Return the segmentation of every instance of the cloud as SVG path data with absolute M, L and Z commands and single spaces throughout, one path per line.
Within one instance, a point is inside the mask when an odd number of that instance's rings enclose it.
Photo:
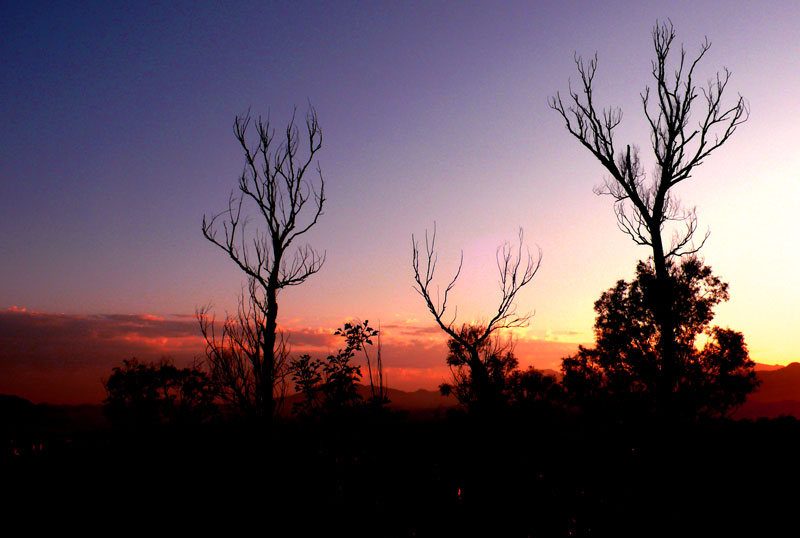
M 443 333 L 440 327 L 434 325 L 424 326 L 411 325 L 390 324 L 386 325 L 382 325 L 380 330 L 387 331 L 392 334 L 396 334 L 399 333 L 407 335 L 432 335 L 438 335 Z
M 387 383 L 391 388 L 397 388 L 401 390 L 412 391 L 422 388 L 429 390 L 436 390 L 441 383 L 449 381 L 450 375 L 448 368 L 443 364 L 437 367 L 420 368 L 386 367 L 384 376 Z
M 195 319 L 171 319 L 146 315 L 109 314 L 103 315 L 75 315 L 33 312 L 13 308 L 0 313 L 0 393 L 16 394 L 38 402 L 65 403 L 99 402 L 104 396 L 102 381 L 124 359 L 134 357 L 144 360 L 153 360 L 170 355 L 178 364 L 185 364 L 202 355 L 205 347 Z
M 99 403 L 106 395 L 101 381 L 126 358 L 136 357 L 144 362 L 170 356 L 178 365 L 186 365 L 204 356 L 205 346 L 195 317 L 189 315 L 161 316 L 122 314 L 82 315 L 29 312 L 19 307 L 0 312 L 0 393 L 19 395 L 36 402 L 63 403 Z M 433 389 L 451 376 L 445 361 L 447 355 L 446 336 L 437 326 L 417 324 L 413 322 L 381 325 L 382 358 L 391 387 L 404 390 Z M 560 359 L 577 351 L 577 343 L 526 335 L 517 339 L 515 351 L 523 367 L 560 368 Z M 281 327 L 287 332 L 293 357 L 306 352 L 321 359 L 345 346 L 343 339 L 335 334 L 335 327 L 312 327 L 295 324 Z M 359 353 L 354 360 L 366 375 L 364 354 Z M 373 361 L 377 356 L 377 344 L 367 348 Z
M 316 328 L 296 326 L 280 328 L 288 334 L 290 347 L 294 351 L 300 350 L 305 353 L 316 352 L 330 352 L 339 347 L 344 347 L 339 343 L 342 342 L 341 337 L 335 335 L 335 329 L 331 328 Z

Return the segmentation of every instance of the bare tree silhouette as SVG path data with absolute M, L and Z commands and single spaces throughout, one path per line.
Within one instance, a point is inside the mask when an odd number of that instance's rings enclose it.
M 741 94 L 732 106 L 723 106 L 721 102 L 731 75 L 727 68 L 705 87 L 698 88 L 694 80 L 696 68 L 711 46 L 707 39 L 701 44 L 699 53 L 690 60 L 682 47 L 674 72 L 667 65 L 675 34 L 671 23 L 655 25 L 652 35 L 655 57 L 652 63 L 655 91 L 648 87 L 640 94 L 646 119 L 650 128 L 650 142 L 656 161 L 655 171 L 649 180 L 640 160 L 638 146 L 627 145 L 624 151 L 616 151 L 613 134 L 623 118 L 620 108 L 598 108 L 594 100 L 594 79 L 597 67 L 597 56 L 586 62 L 576 55 L 575 61 L 581 81 L 578 91 L 570 87 L 568 105 L 564 104 L 559 93 L 549 100 L 549 105 L 561 115 L 569 132 L 599 160 L 611 176 L 594 192 L 612 197 L 619 228 L 635 242 L 651 249 L 657 281 L 655 318 L 660 330 L 661 370 L 664 377 L 663 387 L 670 394 L 675 385 L 676 338 L 668 267 L 670 259 L 697 252 L 708 238 L 708 232 L 698 245 L 693 242 L 697 226 L 696 210 L 682 208 L 671 189 L 691 176 L 695 167 L 730 138 L 739 126 L 749 118 L 749 109 Z M 662 234 L 667 223 L 679 223 L 669 246 L 665 246 Z M 699 121 L 693 126 L 690 122 L 693 112 L 699 112 Z
M 244 151 L 245 165 L 238 181 L 238 189 L 232 192 L 226 210 L 210 218 L 203 217 L 202 231 L 205 238 L 222 249 L 249 278 L 249 293 L 243 294 L 237 318 L 226 321 L 219 347 L 213 341 L 213 322 L 207 319 L 207 309 L 198 313 L 209 350 L 207 356 L 211 371 L 219 374 L 218 381 L 227 384 L 227 394 L 235 401 L 245 405 L 257 417 L 269 420 L 277 413 L 286 375 L 286 341 L 277 330 L 278 294 L 284 288 L 301 284 L 322 268 L 326 257 L 307 245 L 298 247 L 291 256 L 289 249 L 297 239 L 312 228 L 323 213 L 324 198 L 324 180 L 318 163 L 315 169 L 319 179 L 318 188 L 308 177 L 314 157 L 321 147 L 322 135 L 315 110 L 311 106 L 306 116 L 305 152 L 300 152 L 301 138 L 295 123 L 295 113 L 279 140 L 275 142 L 275 131 L 268 119 L 259 118 L 254 124 L 256 133 L 254 142 L 249 142 L 247 132 L 252 120 L 249 113 L 234 119 L 234 134 Z M 252 206 L 267 228 L 248 233 L 246 205 Z M 233 346 L 224 346 L 224 338 Z
M 413 267 L 416 292 L 421 295 L 439 327 L 448 335 L 455 346 L 465 358 L 462 365 L 468 366 L 471 386 L 470 398 L 476 410 L 483 411 L 496 405 L 502 397 L 502 391 L 496 390 L 491 381 L 490 364 L 485 359 L 493 357 L 491 353 L 482 353 L 490 337 L 498 330 L 527 326 L 532 314 L 517 314 L 515 300 L 519 291 L 533 279 L 541 264 L 541 250 L 535 260 L 527 249 L 523 252 L 523 230 L 519 230 L 519 244 L 515 250 L 508 242 L 497 249 L 496 260 L 500 276 L 501 297 L 496 313 L 484 326 L 478 327 L 465 326 L 459 330 L 456 323 L 457 309 L 450 321 L 446 321 L 448 295 L 455 285 L 463 265 L 463 251 L 456 273 L 445 289 L 440 299 L 438 286 L 434 300 L 433 280 L 438 256 L 435 249 L 436 232 L 435 227 L 432 235 L 425 234 L 424 271 L 421 267 L 423 256 L 418 242 L 412 234 Z

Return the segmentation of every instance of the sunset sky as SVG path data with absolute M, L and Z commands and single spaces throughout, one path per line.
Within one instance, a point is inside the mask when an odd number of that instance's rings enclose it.
M 640 145 L 648 172 L 654 168 L 639 93 L 649 84 L 654 22 L 670 18 L 690 57 L 707 35 L 713 46 L 697 70 L 700 85 L 725 66 L 733 72 L 727 103 L 741 93 L 750 105 L 751 118 L 676 191 L 685 206 L 697 206 L 700 231 L 712 230 L 701 256 L 730 286 L 731 301 L 718 307 L 715 323 L 742 331 L 755 362 L 783 365 L 796 360 L 800 212 L 800 111 L 800 11 L 795 2 L 619 2 L 399 3 L 296 2 L 8 3 L 0 20 L 0 238 L 0 392 L 55 403 L 99 402 L 104 395 L 100 380 L 125 358 L 155 359 L 166 354 L 185 364 L 203 353 L 194 310 L 211 302 L 219 319 L 234 308 L 244 278 L 231 261 L 201 236 L 201 217 L 223 210 L 243 165 L 243 154 L 232 134 L 233 117 L 250 109 L 283 128 L 296 105 L 301 118 L 310 102 L 316 108 L 324 135 L 319 161 L 326 182 L 325 213 L 306 240 L 328 256 L 322 271 L 303 285 L 280 293 L 280 323 L 290 332 L 293 349 L 323 355 L 340 347 L 332 331 L 350 317 L 381 324 L 389 384 L 400 389 L 433 388 L 446 379 L 444 338 L 412 286 L 411 236 L 438 227 L 439 283 L 448 283 L 463 249 L 464 269 L 452 296 L 462 322 L 486 320 L 499 299 L 494 251 L 523 227 L 530 250 L 543 252 L 542 269 L 518 297 L 519 311 L 536 312 L 529 327 L 517 334 L 521 364 L 558 369 L 561 357 L 592 341 L 593 302 L 619 279 L 631 279 L 637 261 L 649 255 L 618 230 L 610 201 L 591 192 L 604 178 L 602 167 L 569 134 L 546 100 L 575 80 L 574 53 L 599 56 L 595 99 L 625 112 L 616 143 Z

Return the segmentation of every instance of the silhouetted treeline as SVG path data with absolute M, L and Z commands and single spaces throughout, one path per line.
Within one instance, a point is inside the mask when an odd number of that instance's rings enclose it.
M 144 364 L 135 359 L 123 360 L 123 366 L 113 368 L 112 374 L 104 383 L 107 393 L 104 412 L 116 427 L 132 430 L 140 430 L 167 424 L 199 423 L 214 415 L 218 411 L 214 401 L 216 396 L 209 377 L 205 372 L 197 368 L 177 368 L 166 359 L 154 364 Z

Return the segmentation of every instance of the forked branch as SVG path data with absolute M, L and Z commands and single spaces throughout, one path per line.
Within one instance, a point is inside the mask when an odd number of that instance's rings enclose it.
M 438 325 L 446 334 L 468 348 L 479 346 L 494 332 L 501 329 L 526 326 L 532 314 L 517 314 L 515 299 L 520 290 L 532 280 L 541 265 L 542 254 L 540 248 L 535 259 L 524 245 L 524 236 L 521 228 L 519 232 L 519 244 L 515 247 L 507 243 L 497 249 L 496 261 L 500 277 L 499 283 L 501 295 L 497 311 L 477 338 L 471 342 L 464 341 L 460 332 L 456 327 L 457 310 L 449 322 L 445 318 L 449 293 L 454 287 L 463 267 L 463 251 L 461 255 L 457 271 L 446 287 L 444 293 L 440 296 L 440 287 L 436 287 L 434 299 L 434 278 L 438 257 L 435 249 L 436 231 L 435 226 L 432 234 L 425 233 L 425 254 L 421 253 L 419 241 L 412 235 L 412 265 L 415 283 L 414 289 L 423 299 Z M 423 258 L 425 268 L 421 268 Z

